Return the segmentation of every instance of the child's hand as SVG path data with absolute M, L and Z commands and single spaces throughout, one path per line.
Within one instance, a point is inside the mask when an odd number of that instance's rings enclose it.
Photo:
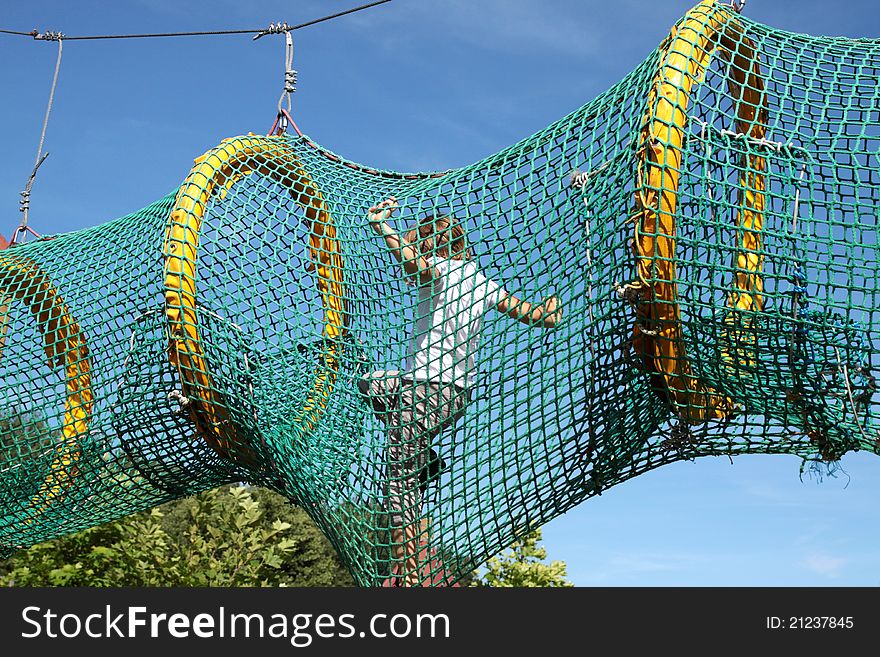
M 544 299 L 542 304 L 544 309 L 543 316 L 543 321 L 546 326 L 553 327 L 561 321 L 562 317 L 562 312 L 559 300 L 555 295 L 551 296 L 551 297 Z
M 368 219 L 371 224 L 374 225 L 380 224 L 388 219 L 398 207 L 396 199 L 392 196 L 376 205 L 372 206 L 369 210 Z

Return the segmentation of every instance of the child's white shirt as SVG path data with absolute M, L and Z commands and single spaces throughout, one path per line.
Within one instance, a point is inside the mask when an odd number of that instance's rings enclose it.
M 475 356 L 478 346 L 483 314 L 490 308 L 495 307 L 507 294 L 502 288 L 479 272 L 475 262 L 468 260 L 438 259 L 426 258 L 429 265 L 435 268 L 437 275 L 430 283 L 419 285 L 419 299 L 414 330 L 410 341 L 404 375 L 417 380 L 440 380 L 466 389 L 473 383 L 475 372 Z

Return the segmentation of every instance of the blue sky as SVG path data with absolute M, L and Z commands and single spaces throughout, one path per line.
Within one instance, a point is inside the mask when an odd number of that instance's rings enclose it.
M 655 48 L 671 26 L 696 0 L 621 0 L 396 0 L 386 5 L 295 33 L 299 89 L 294 98 L 294 115 L 301 129 L 330 150 L 373 167 L 401 170 L 445 169 L 473 162 L 527 136 L 587 102 L 621 78 Z M 546 525 L 543 534 L 551 558 L 567 561 L 571 580 L 579 585 L 636 586 L 880 586 L 880 460 L 868 454 L 846 455 L 837 477 L 799 478 L 799 459 L 777 456 L 706 459 L 663 467 L 615 487 Z M 272 124 L 283 75 L 283 38 L 274 35 L 255 42 L 247 35 L 180 39 L 67 42 L 46 143 L 50 156 L 39 175 L 32 198 L 31 225 L 42 233 L 64 232 L 95 225 L 144 206 L 175 188 L 187 173 L 193 159 L 225 137 L 248 132 L 265 133 Z M 284 20 L 292 24 L 361 4 L 337 0 L 243 1 L 142 0 L 16 3 L 5 0 L 0 29 L 59 30 L 70 35 L 253 28 Z M 18 199 L 35 157 L 57 45 L 0 34 L 0 84 L 5 91 L 0 113 L 6 155 L 0 161 L 0 232 L 8 236 L 19 222 Z M 857 37 L 880 37 L 880 20 L 874 0 L 845 2 L 750 0 L 745 13 L 755 20 L 796 32 Z

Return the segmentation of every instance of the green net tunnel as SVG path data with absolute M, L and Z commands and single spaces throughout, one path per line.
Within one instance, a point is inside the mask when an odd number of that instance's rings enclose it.
M 393 222 L 400 230 L 426 216 L 454 216 L 462 225 L 480 271 L 512 294 L 535 302 L 554 293 L 563 302 L 563 320 L 550 331 L 487 311 L 462 418 L 430 442 L 446 465 L 425 489 L 418 512 L 424 525 L 417 575 L 425 585 L 452 585 L 520 535 L 625 480 L 667 463 L 703 456 L 776 453 L 832 464 L 850 450 L 880 451 L 880 422 L 876 378 L 880 285 L 880 42 L 790 34 L 752 22 L 721 3 L 706 0 L 679 21 L 663 44 L 618 85 L 537 134 L 469 166 L 445 172 L 409 174 L 378 170 L 347 161 L 301 135 L 245 136 L 227 140 L 201 157 L 179 189 L 142 210 L 102 225 L 0 250 L 0 380 L 5 416 L 0 419 L 0 547 L 4 554 L 228 482 L 242 481 L 275 489 L 303 507 L 332 541 L 360 585 L 378 585 L 392 568 L 386 428 L 360 394 L 357 383 L 368 373 L 402 369 L 420 297 L 366 220 L 368 207 L 392 195 L 401 203 Z

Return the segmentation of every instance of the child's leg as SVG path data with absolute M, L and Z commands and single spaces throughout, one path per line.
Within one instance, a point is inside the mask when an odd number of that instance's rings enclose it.
M 362 397 L 372 408 L 376 417 L 387 424 L 387 414 L 396 410 L 398 405 L 400 386 L 399 372 L 395 370 L 385 371 L 381 370 L 372 372 L 361 377 L 358 381 L 357 386 Z
M 401 499 L 399 482 L 404 478 L 402 441 L 400 412 L 401 400 L 401 383 L 398 371 L 375 371 L 360 378 L 357 385 L 361 396 L 372 409 L 376 418 L 384 423 L 387 431 L 386 458 L 387 470 L 383 488 L 391 527 L 391 547 L 393 560 L 392 575 L 403 570 L 403 564 L 405 560 L 402 511 L 404 503 Z
M 387 450 L 388 470 L 385 489 L 391 525 L 392 554 L 396 564 L 393 570 L 405 573 L 406 586 L 417 586 L 420 580 L 418 559 L 420 539 L 422 533 L 420 472 L 426 467 L 431 439 L 459 418 L 463 411 L 464 398 L 454 387 L 435 383 L 401 380 L 397 371 L 378 371 L 362 377 L 358 383 L 359 390 L 378 418 L 386 425 L 388 437 Z
M 427 463 L 431 440 L 445 428 L 455 422 L 462 415 L 464 398 L 455 394 L 455 387 L 431 382 L 402 382 L 399 413 L 395 414 L 401 425 L 389 434 L 389 505 L 392 511 L 392 540 L 396 550 L 396 558 L 403 560 L 407 586 L 419 586 L 421 577 L 418 559 L 423 530 L 421 511 L 422 493 L 419 475 Z
M 406 586 L 418 585 L 418 538 L 417 533 L 421 503 L 421 495 L 419 477 L 419 457 L 424 448 L 423 444 L 427 437 L 421 434 L 418 419 L 419 412 L 418 393 L 419 386 L 407 381 L 401 387 L 398 412 L 393 415 L 396 426 L 389 426 L 388 437 L 388 502 L 392 530 L 392 549 L 395 560 L 400 564 L 405 575 Z

